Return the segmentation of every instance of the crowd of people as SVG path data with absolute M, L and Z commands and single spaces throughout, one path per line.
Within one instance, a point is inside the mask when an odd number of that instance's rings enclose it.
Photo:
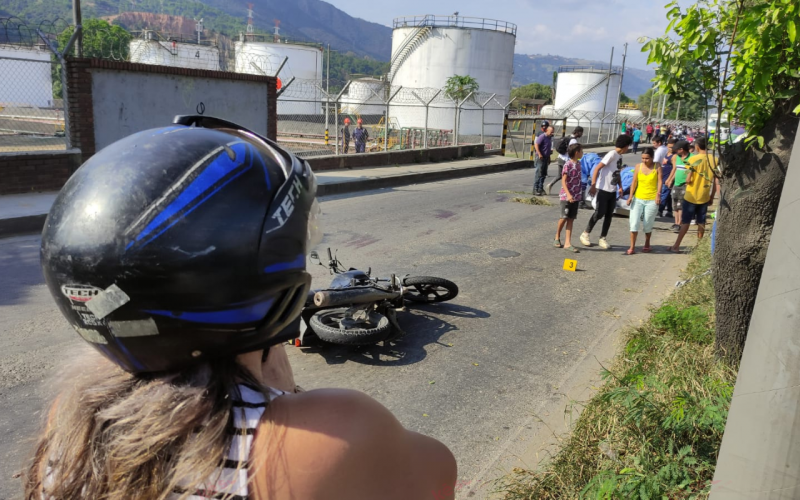
M 645 141 L 651 145 L 642 148 L 640 160 L 632 169 L 630 185 L 624 187 L 622 182 L 623 156 L 630 151 L 637 154 L 642 135 L 636 124 L 624 124 L 624 132 L 617 137 L 614 149 L 610 151 L 588 172 L 583 163 L 583 147 L 578 141 L 584 130 L 577 126 L 571 135 L 562 139 L 559 144 L 559 178 L 548 185 L 548 195 L 552 186 L 560 180 L 562 186 L 559 196 L 561 209 L 554 244 L 555 248 L 563 248 L 575 253 L 580 252 L 571 242 L 572 229 L 580 208 L 590 208 L 584 203 L 591 202 L 594 211 L 579 239 L 583 246 L 592 247 L 590 236 L 597 223 L 603 221 L 598 242 L 600 248 L 607 249 L 612 248 L 607 239 L 614 213 L 621 198 L 629 209 L 630 244 L 625 254 L 632 255 L 636 253 L 636 241 L 641 228 L 646 233 L 642 253 L 652 253 L 650 241 L 656 217 L 675 218 L 671 228 L 677 235 L 675 243 L 667 249 L 671 252 L 679 252 L 681 243 L 691 225 L 697 224 L 699 240 L 704 236 L 708 208 L 713 202 L 717 189 L 717 182 L 714 173 L 717 167 L 715 158 L 707 153 L 708 141 L 705 135 L 699 135 L 690 143 L 683 134 L 693 131 L 679 128 L 674 130 L 651 124 L 645 128 Z M 547 123 L 545 131 L 534 142 L 536 153 L 534 195 L 542 195 L 552 143 L 552 128 Z M 565 240 L 562 245 L 561 236 L 565 229 Z

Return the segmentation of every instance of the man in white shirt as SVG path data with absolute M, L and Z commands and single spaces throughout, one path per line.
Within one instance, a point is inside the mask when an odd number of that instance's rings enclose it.
M 602 218 L 603 224 L 598 245 L 605 250 L 611 248 L 606 239 L 616 205 L 617 191 L 622 192 L 622 188 L 619 184 L 619 176 L 614 176 L 618 169 L 618 164 L 621 164 L 623 154 L 627 153 L 632 142 L 632 137 L 624 134 L 617 137 L 615 144 L 615 149 L 606 154 L 602 161 L 596 166 L 592 175 L 592 180 L 589 194 L 596 197 L 596 209 L 589 221 L 586 229 L 580 236 L 581 243 L 588 247 L 592 246 L 589 236 L 596 223 Z
M 563 167 L 569 159 L 567 152 L 569 147 L 573 144 L 577 144 L 582 136 L 584 131 L 583 127 L 578 126 L 574 129 L 572 134 L 568 138 L 564 138 L 560 140 L 557 147 L 558 155 L 558 177 L 546 185 L 546 191 L 549 196 L 552 188 L 556 183 L 561 182 Z M 562 142 L 566 142 L 565 147 L 562 147 Z M 569 139 L 568 142 L 565 141 Z

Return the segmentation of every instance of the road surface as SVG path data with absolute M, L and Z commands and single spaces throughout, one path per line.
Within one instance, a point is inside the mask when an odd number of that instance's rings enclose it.
M 523 453 L 534 440 L 535 415 L 551 409 L 557 413 L 559 385 L 581 370 L 597 373 L 595 352 L 612 349 L 610 334 L 632 314 L 668 292 L 688 256 L 665 253 L 675 235 L 658 229 L 654 237 L 656 254 L 623 255 L 628 236 L 628 219 L 615 219 L 609 238 L 613 250 L 586 249 L 577 255 L 578 273 L 561 270 L 565 258 L 574 256 L 552 247 L 558 207 L 532 206 L 509 202 L 510 195 L 498 191 L 531 190 L 533 170 L 524 170 L 322 199 L 325 236 L 320 249 L 331 246 L 347 266 L 370 267 L 379 275 L 404 274 L 441 276 L 455 281 L 462 290 L 453 303 L 418 308 L 398 315 L 408 337 L 387 348 L 311 350 L 288 348 L 298 383 L 309 389 L 330 386 L 352 388 L 366 392 L 387 406 L 408 428 L 434 436 L 448 445 L 457 456 L 462 498 L 477 489 L 477 497 L 485 495 L 484 481 L 495 478 L 510 454 Z M 21 483 L 13 478 L 30 449 L 30 437 L 42 418 L 43 400 L 53 386 L 57 365 L 79 341 L 57 311 L 43 283 L 38 265 L 38 237 L 28 236 L 0 240 L 0 407 L 0 499 L 16 496 Z M 315 286 L 324 286 L 330 278 L 322 267 L 311 267 Z M 573 242 L 589 217 L 590 211 L 580 211 Z M 671 222 L 663 221 L 657 227 L 668 227 Z

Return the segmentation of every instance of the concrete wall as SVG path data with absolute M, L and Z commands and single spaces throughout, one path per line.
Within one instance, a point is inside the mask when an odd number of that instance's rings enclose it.
M 98 150 L 120 139 L 138 131 L 170 124 L 174 116 L 180 114 L 197 114 L 199 108 L 204 107 L 204 114 L 230 120 L 263 135 L 267 133 L 267 122 L 269 110 L 264 84 L 245 81 L 197 78 L 188 76 L 143 73 L 127 71 L 97 69 L 92 72 L 92 92 L 93 98 L 95 145 Z
M 404 150 L 334 156 L 320 156 L 306 159 L 314 171 L 320 171 L 347 168 L 391 166 L 403 164 L 421 163 L 447 161 L 462 158 L 481 156 L 484 154 L 484 145 L 466 145 L 414 150 Z
M 99 149 L 134 132 L 170 124 L 176 114 L 197 114 L 200 108 L 206 116 L 215 116 L 233 121 L 275 140 L 277 131 L 276 78 L 265 76 L 94 59 L 69 59 L 67 65 L 69 136 L 71 146 L 80 150 L 84 162 Z

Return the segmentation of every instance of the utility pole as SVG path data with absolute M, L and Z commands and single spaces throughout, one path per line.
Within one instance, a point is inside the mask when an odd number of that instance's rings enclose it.
M 650 121 L 652 117 L 653 104 L 653 100 L 654 100 L 656 96 L 655 93 L 655 88 L 653 88 L 652 91 L 650 99 L 650 106 L 648 116 L 648 121 Z
M 679 115 L 681 103 L 681 101 L 678 101 L 677 109 L 676 114 L 676 121 L 679 120 Z
M 78 35 L 75 41 L 76 54 L 78 58 L 83 58 L 82 30 L 78 30 L 78 26 L 81 26 L 82 22 L 81 9 L 80 0 L 72 0 L 73 14 L 73 23 L 78 33 Z
M 326 93 L 325 100 L 325 119 L 326 147 L 328 144 L 327 140 L 329 133 L 329 119 L 330 91 L 329 87 L 330 77 L 330 43 L 328 43 L 327 64 L 326 88 L 325 93 Z M 336 124 L 337 128 L 338 130 L 338 124 Z
M 622 90 L 622 85 L 624 77 L 625 65 L 628 43 L 625 43 L 624 46 L 623 56 L 622 67 L 619 84 L 618 94 L 617 101 L 617 108 L 621 107 L 620 106 L 620 102 Z M 615 116 L 619 113 L 618 108 L 615 112 Z
M 603 106 L 603 114 L 601 117 L 600 130 L 598 134 L 597 142 L 600 142 L 600 138 L 602 133 L 602 128 L 605 117 L 606 107 L 607 103 L 610 80 L 612 71 L 613 59 L 614 47 L 612 47 L 608 73 L 607 75 L 605 95 Z

